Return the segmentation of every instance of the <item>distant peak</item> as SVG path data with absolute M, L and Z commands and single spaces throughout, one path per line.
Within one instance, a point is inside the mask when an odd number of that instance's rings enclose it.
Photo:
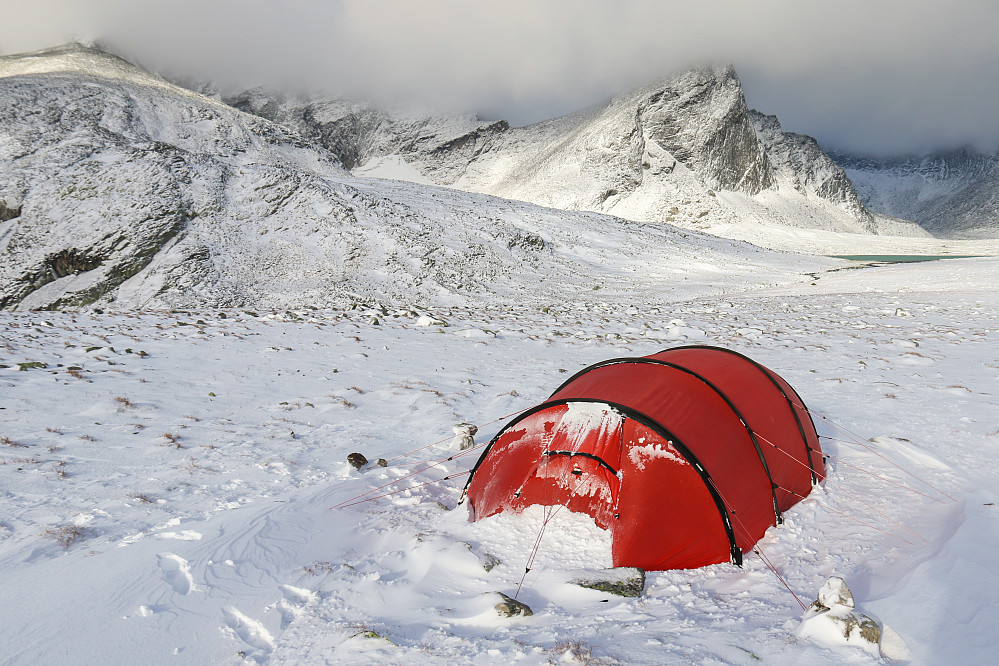
M 736 72 L 734 65 L 730 63 L 703 63 L 686 69 L 677 71 L 663 80 L 664 85 L 677 80 L 690 79 L 692 78 L 706 80 L 727 81 L 731 80 L 740 85 L 739 78 Z
M 79 42 L 71 42 L 58 46 L 36 51 L 0 57 L 0 77 L 9 77 L 27 75 L 69 75 L 98 77 L 161 87 L 167 83 L 160 78 L 97 45 L 92 45 Z
M 39 50 L 28 52 L 7 55 L 2 57 L 6 59 L 47 58 L 86 53 L 92 54 L 109 55 L 108 52 L 91 42 L 73 41 L 64 44 Z

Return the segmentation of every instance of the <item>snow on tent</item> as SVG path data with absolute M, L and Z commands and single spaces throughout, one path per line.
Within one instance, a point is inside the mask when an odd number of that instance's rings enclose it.
M 480 457 L 465 486 L 474 521 L 505 511 L 520 511 L 530 505 L 560 506 L 592 516 L 598 526 L 611 532 L 613 564 L 655 570 L 692 568 L 729 561 L 741 564 L 743 552 L 753 547 L 769 527 L 782 522 L 781 514 L 805 496 L 824 475 L 822 455 L 812 418 L 794 389 L 773 371 L 736 352 L 716 347 L 694 346 L 669 349 L 646 357 L 605 360 L 579 372 L 559 387 L 549 400 L 519 415 L 499 431 Z

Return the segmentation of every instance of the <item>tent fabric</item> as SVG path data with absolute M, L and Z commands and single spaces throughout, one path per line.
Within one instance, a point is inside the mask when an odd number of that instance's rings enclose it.
M 490 442 L 470 475 L 466 489 L 474 520 L 539 504 L 592 515 L 597 525 L 611 532 L 614 566 L 635 566 L 650 570 L 698 567 L 728 561 L 741 563 L 742 553 L 752 548 L 770 526 L 780 523 L 782 513 L 810 492 L 812 484 L 825 477 L 821 451 L 811 418 L 797 393 L 776 373 L 738 353 L 715 347 L 677 347 L 645 357 L 613 359 L 592 365 L 570 378 L 545 402 L 511 420 Z

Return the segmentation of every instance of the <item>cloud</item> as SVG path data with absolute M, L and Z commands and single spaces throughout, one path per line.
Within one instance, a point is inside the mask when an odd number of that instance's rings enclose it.
M 228 91 L 256 85 L 375 97 L 380 100 L 411 99 L 477 111 L 523 124 L 587 106 L 699 61 L 734 62 L 752 106 L 779 116 L 786 129 L 811 134 L 826 145 L 857 151 L 895 153 L 969 144 L 992 150 L 999 148 L 997 72 L 999 7 L 989 1 L 845 0 L 834 2 L 700 0 L 696 2 L 569 0 L 462 0 L 291 0 L 280 3 L 262 0 L 177 0 L 173 2 L 134 0 L 38 0 L 6 10 L 8 29 L 0 44 L 2 54 L 45 48 L 74 39 L 97 41 L 144 67 L 187 80 L 210 81 Z

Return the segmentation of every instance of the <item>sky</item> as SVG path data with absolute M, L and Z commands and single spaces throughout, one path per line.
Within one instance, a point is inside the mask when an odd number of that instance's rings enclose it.
M 918 153 L 970 145 L 989 152 L 999 148 L 999 4 L 989 0 L 885 0 L 791 1 L 659 0 L 172 0 L 0 0 L 6 28 L 0 39 L 0 55 L 48 48 L 73 40 L 95 43 L 148 69 L 187 82 L 207 82 L 226 92 L 255 86 L 441 105 L 525 124 L 590 106 L 689 66 L 707 62 L 734 63 L 750 106 L 779 117 L 785 130 L 814 135 L 824 147 L 874 155 Z

